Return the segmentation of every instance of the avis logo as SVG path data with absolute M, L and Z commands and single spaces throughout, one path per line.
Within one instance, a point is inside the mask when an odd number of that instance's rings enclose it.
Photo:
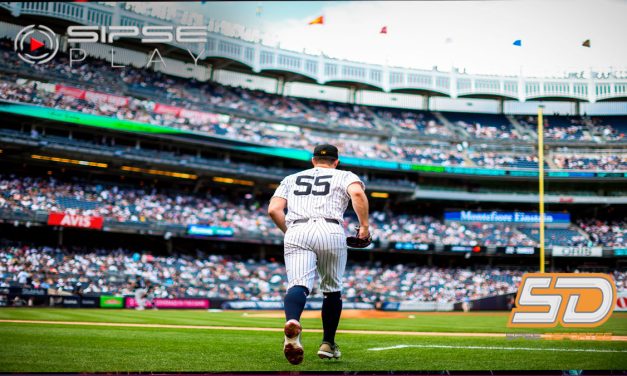
M 43 64 L 53 59 L 58 51 L 59 45 L 56 34 L 49 28 L 43 25 L 37 26 L 33 24 L 25 27 L 20 30 L 15 38 L 14 49 L 17 53 L 20 59 L 30 64 Z M 42 48 L 47 46 L 47 50 Z
M 596 327 L 602 325 L 610 316 L 616 303 L 616 287 L 613 279 L 609 275 L 598 273 L 527 273 L 523 277 L 516 299 L 516 307 L 511 311 L 508 327 L 554 327 L 560 324 L 564 327 Z

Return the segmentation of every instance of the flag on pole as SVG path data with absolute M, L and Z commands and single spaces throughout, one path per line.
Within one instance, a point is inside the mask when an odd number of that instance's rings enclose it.
M 519 40 L 515 40 L 513 43 L 514 46 L 522 46 L 522 40 L 518 39 Z
M 387 26 L 383 26 L 380 31 L 380 34 L 387 34 Z
M 585 40 L 582 44 L 582 46 L 590 48 L 591 46 L 591 44 L 590 39 Z
M 308 23 L 309 25 L 313 25 L 320 24 L 320 25 L 324 24 L 324 16 L 320 16 L 316 18 Z
M 258 6 L 256 9 L 256 16 L 259 16 L 257 17 L 261 16 L 263 9 L 261 6 Z

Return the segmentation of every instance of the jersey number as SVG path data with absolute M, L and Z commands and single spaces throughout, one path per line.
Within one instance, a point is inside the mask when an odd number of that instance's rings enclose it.
M 300 196 L 312 194 L 316 196 L 323 196 L 329 194 L 330 190 L 330 183 L 328 180 L 332 178 L 332 175 L 319 176 L 315 178 L 312 176 L 304 175 L 300 175 L 296 180 L 296 184 L 300 189 L 296 189 L 294 192 L 295 195 Z M 317 189 L 313 190 L 314 185 Z

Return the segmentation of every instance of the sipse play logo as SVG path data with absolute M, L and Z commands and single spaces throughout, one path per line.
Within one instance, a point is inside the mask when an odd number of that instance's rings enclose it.
M 25 62 L 31 64 L 43 64 L 50 61 L 57 54 L 59 47 L 59 43 L 56 34 L 49 28 L 43 25 L 33 25 L 35 24 L 24 27 L 20 30 L 15 38 L 14 49 L 17 53 L 19 58 Z M 42 48 L 47 46 L 47 49 Z
M 527 273 L 523 277 L 519 287 L 515 303 L 517 307 L 512 310 L 508 323 L 508 327 L 554 327 L 560 324 L 564 327 L 596 327 L 601 325 L 609 319 L 616 303 L 616 284 L 610 275 L 599 273 Z

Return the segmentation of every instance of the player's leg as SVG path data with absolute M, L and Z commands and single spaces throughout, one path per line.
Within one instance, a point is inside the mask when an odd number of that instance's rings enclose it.
M 339 323 L 342 311 L 342 301 L 341 297 L 342 281 L 347 259 L 347 252 L 344 233 L 340 226 L 325 223 L 325 235 L 320 238 L 321 242 L 320 246 L 318 265 L 318 272 L 320 276 L 320 288 L 324 296 L 322 308 L 323 341 L 318 352 L 319 357 L 323 359 L 337 358 L 341 358 L 341 353 L 335 341 L 335 337 Z
M 297 364 L 301 363 L 304 357 L 304 351 L 300 339 L 302 328 L 300 321 L 301 315 L 304 309 L 307 297 L 313 286 L 316 268 L 316 255 L 309 247 L 309 233 L 305 227 L 299 226 L 297 227 L 288 229 L 284 241 L 284 250 L 285 260 L 288 282 L 288 289 L 284 301 L 284 305 L 286 321 L 284 328 L 284 355 L 291 364 Z

